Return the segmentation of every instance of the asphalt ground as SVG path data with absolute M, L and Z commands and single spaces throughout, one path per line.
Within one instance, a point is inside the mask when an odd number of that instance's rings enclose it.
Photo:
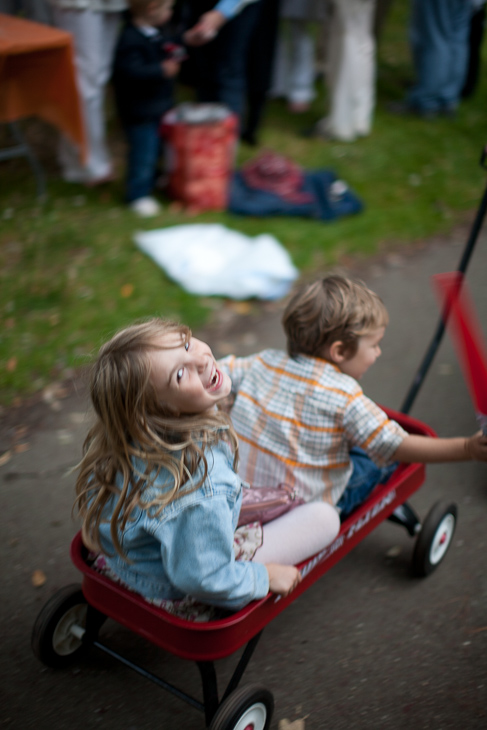
M 298 730 L 447 729 L 477 730 L 487 728 L 487 580 L 485 572 L 487 543 L 487 465 L 477 463 L 430 465 L 425 481 L 409 502 L 423 518 L 438 499 L 458 504 L 458 525 L 449 551 L 439 568 L 426 579 L 413 578 L 410 567 L 414 541 L 403 528 L 386 520 L 267 627 L 241 683 L 258 682 L 273 692 L 276 707 L 270 728 L 282 730 L 288 722 Z M 78 527 L 71 517 L 75 475 L 68 471 L 77 463 L 89 420 L 89 409 L 83 377 L 53 386 L 41 395 L 1 413 L 0 440 L 0 559 L 1 563 L 0 604 L 2 631 L 0 725 L 18 730 L 154 730 L 203 729 L 202 714 L 95 650 L 66 670 L 46 669 L 32 654 L 30 642 L 33 624 L 40 609 L 58 589 L 81 580 L 69 557 L 69 544 Z M 391 316 L 380 359 L 363 379 L 364 391 L 380 403 L 399 410 L 436 327 L 439 312 L 430 283 L 431 274 L 456 269 L 469 231 L 466 227 L 447 236 L 341 269 L 363 279 L 383 297 Z M 451 343 L 446 335 L 410 412 L 442 436 L 469 435 L 476 430 L 474 409 Z M 226 307 L 203 333 L 217 354 L 246 354 L 269 346 L 284 347 L 280 322 L 282 303 L 253 303 Z M 195 696 L 202 696 L 196 665 L 165 653 L 115 624 L 107 621 L 102 634 L 118 650 Z M 481 232 L 466 278 L 482 323 L 487 319 L 487 237 Z M 234 656 L 216 663 L 221 686 L 230 675 L 236 660 Z

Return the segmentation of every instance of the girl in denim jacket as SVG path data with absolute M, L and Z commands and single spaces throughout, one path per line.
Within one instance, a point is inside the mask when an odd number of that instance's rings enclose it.
M 76 507 L 83 521 L 82 532 L 85 544 L 101 555 L 97 565 L 131 589 L 176 614 L 201 618 L 201 603 L 235 611 L 270 592 L 286 596 L 302 579 L 295 565 L 329 544 L 339 531 L 339 517 L 328 503 L 302 505 L 265 526 L 255 523 L 236 529 L 242 498 L 241 481 L 236 473 L 239 446 L 229 416 L 216 407 L 231 391 L 230 377 L 218 368 L 209 346 L 193 337 L 188 328 L 169 321 L 155 319 L 123 329 L 101 348 L 92 373 L 91 396 L 97 418 L 85 441 L 76 488 Z

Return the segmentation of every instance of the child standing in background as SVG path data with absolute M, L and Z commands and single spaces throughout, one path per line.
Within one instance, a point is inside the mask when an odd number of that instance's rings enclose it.
M 231 376 L 233 392 L 237 394 L 231 415 L 241 448 L 241 476 L 255 486 L 275 486 L 282 482 L 295 487 L 299 496 L 307 502 L 325 501 L 339 508 L 342 520 L 367 498 L 376 485 L 388 479 L 396 461 L 426 463 L 477 460 L 487 461 L 487 438 L 478 433 L 469 438 L 434 438 L 409 434 L 364 394 L 358 382 L 381 354 L 380 344 L 389 320 L 386 308 L 378 296 L 363 284 L 340 276 L 331 276 L 301 287 L 292 297 L 283 315 L 288 353 L 270 349 L 246 358 L 230 357 L 220 361 L 219 366 Z
M 339 529 L 338 513 L 328 504 L 302 505 L 264 526 L 257 522 L 236 529 L 242 500 L 242 482 L 234 470 L 238 457 L 238 444 L 229 417 L 216 407 L 230 392 L 230 378 L 218 368 L 208 345 L 192 337 L 188 328 L 160 318 L 125 328 L 102 346 L 94 365 L 91 382 L 91 396 L 97 420 L 86 438 L 76 489 L 78 510 L 83 521 L 82 534 L 85 545 L 101 553 L 110 575 L 149 600 L 178 615 L 198 614 L 194 602 L 236 611 L 253 600 L 265 597 L 269 591 L 286 596 L 302 578 L 294 565 L 319 551 L 335 539 Z
M 113 71 L 113 81 L 118 112 L 126 135 L 128 145 L 126 199 L 133 211 L 144 218 L 160 213 L 161 207 L 152 195 L 158 172 L 158 165 L 162 152 L 162 144 L 159 132 L 161 116 L 174 106 L 174 78 L 178 74 L 184 53 L 182 47 L 175 42 L 168 25 L 171 18 L 174 0 L 130 0 L 130 16 L 121 32 L 116 49 Z

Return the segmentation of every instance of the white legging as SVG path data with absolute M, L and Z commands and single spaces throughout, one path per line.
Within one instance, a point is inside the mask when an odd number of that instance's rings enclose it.
M 263 526 L 263 545 L 257 550 L 253 560 L 262 564 L 277 563 L 288 565 L 294 565 L 317 553 L 332 542 L 339 532 L 340 526 L 340 520 L 337 510 L 329 504 L 322 502 L 314 502 L 302 505 Z

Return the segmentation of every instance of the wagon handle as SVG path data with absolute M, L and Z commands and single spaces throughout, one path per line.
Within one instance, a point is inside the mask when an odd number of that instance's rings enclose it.
M 401 407 L 400 412 L 408 414 L 427 373 L 443 337 L 449 314 L 450 307 L 447 303 L 442 313 L 433 337 L 420 366 L 417 371 L 409 390 Z M 468 264 L 476 243 L 487 209 L 487 186 L 478 208 L 470 234 L 457 269 L 458 272 L 465 274 Z M 487 144 L 482 150 L 480 161 L 481 168 L 487 169 Z

